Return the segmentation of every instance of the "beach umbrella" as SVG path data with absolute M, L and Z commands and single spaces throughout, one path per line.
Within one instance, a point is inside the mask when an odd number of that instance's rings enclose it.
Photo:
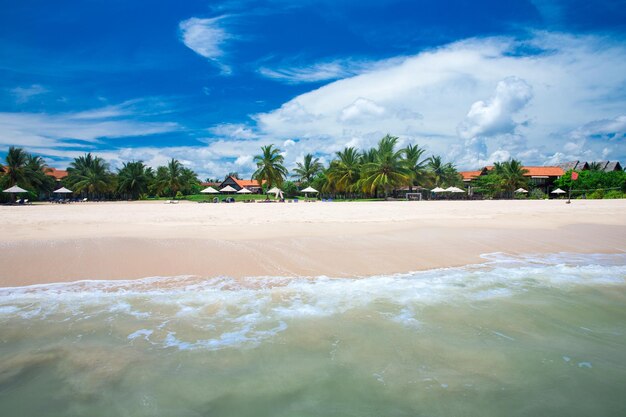
M 304 189 L 301 191 L 305 193 L 318 193 L 318 190 L 315 189 L 311 187 L 308 187 Z
M 221 192 L 237 192 L 237 190 L 230 186 L 227 186 L 219 190 Z
M 58 189 L 53 191 L 53 193 L 65 194 L 69 194 L 74 192 L 73 191 L 68 189 L 64 187 Z
M 200 191 L 202 193 L 214 194 L 219 193 L 219 191 L 210 186 Z
M 527 190 L 523 188 L 518 188 L 520 189 L 515 190 L 515 193 L 528 193 L 528 191 Z
M 567 192 L 559 188 L 558 188 L 550 193 L 555 194 L 564 194 Z
M 267 191 L 268 194 L 273 194 L 277 195 L 282 192 L 278 187 L 274 187 Z
M 465 191 L 457 187 L 452 187 L 452 186 L 445 189 L 446 192 L 459 193 L 465 193 Z
M 239 194 L 250 194 L 253 192 L 251 191 L 244 187 L 245 188 L 243 188 L 236 192 Z
M 437 187 L 431 190 L 431 191 L 435 193 L 443 192 L 447 191 L 446 190 L 440 187 Z
M 12 194 L 21 193 L 27 193 L 28 191 L 16 185 L 2 191 L 5 193 L 14 193 Z

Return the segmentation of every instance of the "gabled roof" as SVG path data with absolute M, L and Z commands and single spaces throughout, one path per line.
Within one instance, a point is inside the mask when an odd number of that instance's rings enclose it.
M 565 162 L 557 164 L 557 166 L 562 168 L 564 171 L 575 170 L 579 170 L 577 171 L 588 169 L 588 165 L 586 162 L 582 161 L 568 161 L 570 162 Z
M 620 165 L 619 161 L 615 161 L 613 162 L 607 162 L 603 169 L 605 172 L 620 171 L 622 170 L 621 163 Z
M 68 176 L 68 172 L 65 170 L 59 170 L 55 168 L 49 168 L 45 175 L 47 175 L 51 176 L 58 180 L 60 180 Z
M 245 188 L 254 187 L 258 188 L 261 187 L 260 183 L 256 180 L 244 180 L 233 178 L 234 180 L 240 187 Z

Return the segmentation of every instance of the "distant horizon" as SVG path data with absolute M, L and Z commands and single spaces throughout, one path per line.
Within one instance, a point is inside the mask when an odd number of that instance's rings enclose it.
M 74 157 L 91 152 L 109 161 L 113 171 L 126 161 L 139 160 L 156 167 L 175 157 L 204 179 L 235 171 L 247 179 L 254 170 L 252 159 L 263 145 L 274 143 L 284 152 L 286 167 L 291 170 L 309 152 L 326 164 L 343 147 L 370 148 L 387 133 L 400 137 L 399 145 L 417 144 L 455 164 L 461 172 L 513 158 L 538 166 L 574 161 L 626 161 L 626 1 L 592 2 L 551 0 L 452 2 L 442 4 L 427 1 L 357 2 L 305 1 L 295 5 L 279 0 L 256 1 L 234 0 L 165 4 L 94 1 L 87 4 L 71 0 L 60 5 L 31 0 L 2 6 L 0 17 L 0 159 L 12 145 L 44 157 L 49 166 L 64 170 Z

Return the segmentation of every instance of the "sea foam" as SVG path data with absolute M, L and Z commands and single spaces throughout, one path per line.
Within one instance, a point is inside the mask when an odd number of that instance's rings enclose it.
M 32 321 L 47 320 L 72 326 L 85 321 L 106 321 L 118 332 L 127 331 L 124 337 L 130 344 L 147 343 L 153 348 L 187 350 L 201 349 L 216 350 L 234 346 L 253 346 L 286 330 L 292 320 L 327 317 L 365 308 L 375 311 L 380 319 L 387 320 L 412 331 L 419 331 L 421 323 L 418 311 L 425 306 L 447 303 L 472 303 L 501 298 L 509 298 L 532 289 L 558 288 L 564 290 L 581 286 L 613 286 L 626 284 L 626 254 L 600 255 L 565 254 L 510 256 L 502 254 L 487 254 L 484 263 L 454 268 L 447 268 L 393 275 L 338 279 L 327 277 L 301 278 L 272 277 L 235 279 L 225 277 L 206 279 L 191 276 L 157 277 L 125 281 L 85 281 L 0 289 L 0 324 L 18 320 Z M 502 339 L 510 338 L 496 333 Z

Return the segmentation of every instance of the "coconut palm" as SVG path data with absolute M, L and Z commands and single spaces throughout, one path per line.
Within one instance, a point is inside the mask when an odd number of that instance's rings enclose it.
M 17 185 L 27 186 L 28 182 L 27 170 L 26 169 L 29 154 L 21 148 L 12 147 L 10 147 L 5 159 L 6 164 L 5 169 L 5 173 L 2 177 L 3 183 L 3 187 L 9 187 Z
M 141 161 L 124 163 L 121 169 L 118 170 L 118 183 L 117 188 L 118 192 L 129 196 L 133 199 L 138 199 L 140 195 L 147 192 L 149 184 L 152 179 L 152 168 L 148 167 Z
M 281 186 L 288 173 L 287 169 L 283 165 L 284 161 L 284 157 L 280 154 L 280 150 L 271 145 L 261 147 L 262 154 L 254 156 L 254 161 L 257 166 L 257 170 L 253 173 L 252 178 L 257 180 L 262 185 L 265 181 L 269 188 L 276 186 Z
M 48 193 L 52 191 L 56 182 L 53 177 L 46 174 L 51 169 L 49 169 L 42 157 L 28 154 L 25 167 L 25 175 L 30 186 L 40 193 Z
M 409 186 L 409 192 L 412 192 L 412 185 L 423 185 L 426 181 L 428 177 L 428 171 L 427 169 L 428 159 L 421 159 L 426 150 L 416 145 L 409 144 L 403 151 L 406 162 L 411 172 L 412 176 Z
M 82 156 L 78 157 L 72 162 L 68 168 L 68 175 L 66 182 L 69 186 L 73 188 L 75 192 L 85 192 L 91 196 L 95 195 L 99 195 L 110 190 L 112 180 L 112 176 L 108 169 L 108 164 L 101 158 L 96 156 L 94 157 L 90 152 Z
M 592 162 L 590 163 L 589 164 L 589 171 L 602 171 L 603 169 L 603 164 L 600 162 Z
M 321 171 L 323 167 L 318 158 L 314 158 L 312 154 L 305 155 L 302 163 L 298 162 L 296 164 L 296 168 L 293 169 L 294 174 L 292 176 L 301 182 L 310 183 L 313 178 Z
M 502 191 L 512 196 L 515 189 L 522 187 L 527 187 L 528 181 L 524 175 L 529 171 L 524 169 L 520 161 L 513 159 L 512 160 L 500 163 L 494 163 L 494 172 L 498 177 Z
M 408 184 L 411 180 L 411 171 L 403 158 L 404 150 L 394 150 L 399 138 L 387 135 L 380 140 L 374 157 L 374 161 L 363 164 L 361 172 L 361 176 L 360 185 L 365 192 L 376 194 L 377 190 L 382 188 L 386 198 L 392 188 Z
M 427 168 L 433 184 L 437 187 L 445 185 L 451 186 L 456 184 L 460 181 L 460 177 L 456 168 L 451 162 L 444 163 L 440 156 L 431 156 L 428 161 Z
M 356 148 L 350 147 L 336 153 L 337 159 L 332 161 L 328 170 L 327 175 L 330 181 L 335 184 L 337 190 L 341 192 L 350 192 L 354 191 L 360 178 L 361 168 L 361 156 Z

